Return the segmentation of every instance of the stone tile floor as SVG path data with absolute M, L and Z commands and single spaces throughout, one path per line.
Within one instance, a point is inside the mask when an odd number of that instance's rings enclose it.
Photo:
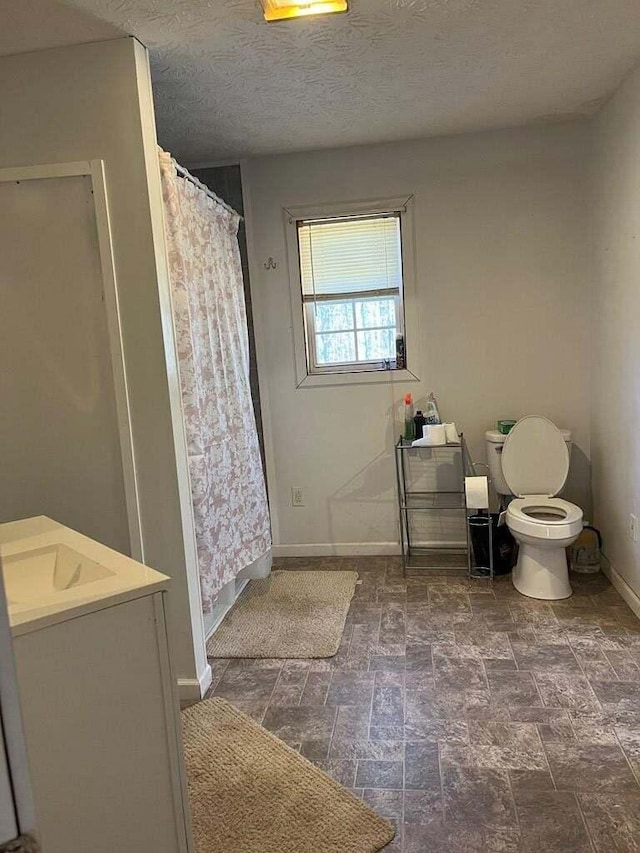
M 493 581 L 467 579 L 464 572 L 444 569 L 410 570 L 405 579 L 397 557 L 281 559 L 276 568 L 357 570 L 361 579 L 349 611 L 341 646 L 336 658 L 320 660 L 214 660 L 211 695 L 225 697 L 357 794 L 397 826 L 397 837 L 384 851 L 399 853 L 454 853 L 530 851 L 549 853 L 640 851 L 640 622 L 604 576 L 572 576 L 573 597 L 553 604 L 524 598 L 514 590 L 509 576 Z

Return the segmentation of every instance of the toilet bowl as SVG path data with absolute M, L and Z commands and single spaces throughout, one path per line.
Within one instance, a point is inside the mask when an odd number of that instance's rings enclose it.
M 565 549 L 575 541 L 583 527 L 583 515 L 579 507 L 562 499 L 540 495 L 516 499 L 509 504 L 506 518 L 507 524 L 520 547 L 518 562 L 514 568 L 512 578 L 515 588 L 523 594 L 533 598 L 553 600 L 569 597 L 572 593 L 569 581 Z
M 569 454 L 564 436 L 549 419 L 538 416 L 528 416 L 518 421 L 505 440 L 501 456 L 502 475 L 509 488 L 516 497 L 507 508 L 506 523 L 519 545 L 518 561 L 513 571 L 513 584 L 521 594 L 537 599 L 554 600 L 570 597 L 571 593 L 565 549 L 576 540 L 583 527 L 583 512 L 578 506 L 556 497 L 565 484 L 569 468 Z

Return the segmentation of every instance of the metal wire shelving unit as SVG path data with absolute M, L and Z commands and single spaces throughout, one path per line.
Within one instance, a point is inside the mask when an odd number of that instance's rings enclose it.
M 415 447 L 400 437 L 395 446 L 395 454 L 401 546 L 404 574 L 409 569 L 466 569 L 470 577 L 485 577 L 492 575 L 492 529 L 489 515 L 486 530 L 488 538 L 489 567 L 476 574 L 470 532 L 471 519 L 467 508 L 465 492 L 465 477 L 474 475 L 475 469 L 462 433 L 460 443 L 429 447 Z M 458 518 L 463 521 L 464 532 L 462 541 L 442 541 L 426 542 L 419 539 L 416 519 L 439 516 L 441 520 Z M 460 530 L 461 524 L 452 523 Z

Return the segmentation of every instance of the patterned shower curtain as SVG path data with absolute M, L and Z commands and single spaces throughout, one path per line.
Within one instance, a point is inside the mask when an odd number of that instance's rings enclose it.
M 160 157 L 172 300 L 187 443 L 203 605 L 205 614 L 213 609 L 217 592 L 244 568 L 267 552 L 271 546 L 269 513 L 249 381 L 249 347 L 241 265 L 237 237 L 239 217 L 222 206 L 191 182 L 178 176 L 171 156 L 161 150 Z

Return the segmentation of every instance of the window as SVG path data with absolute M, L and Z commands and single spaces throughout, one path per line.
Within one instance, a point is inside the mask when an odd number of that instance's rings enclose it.
M 308 373 L 345 371 L 393 369 L 399 364 L 404 367 L 401 230 L 399 211 L 366 216 L 336 217 L 297 221 L 297 232 Z
M 408 359 L 417 364 L 417 313 L 415 309 L 413 250 L 412 199 L 402 198 L 373 202 L 310 206 L 284 210 L 288 250 L 297 382 L 298 386 L 411 380 L 418 378 L 407 369 Z

